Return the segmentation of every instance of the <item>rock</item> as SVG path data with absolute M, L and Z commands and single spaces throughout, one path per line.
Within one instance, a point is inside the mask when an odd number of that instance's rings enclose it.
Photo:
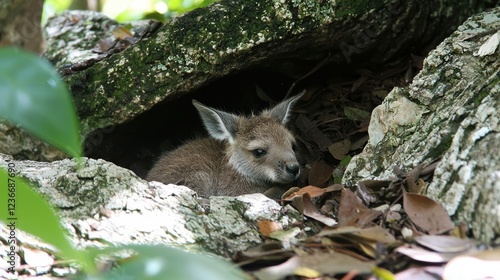
M 361 154 L 353 158 L 347 169 L 343 179 L 344 183 L 352 183 L 358 180 L 370 178 L 387 179 L 392 175 L 394 166 L 407 171 L 422 163 L 429 163 L 437 159 L 441 161 L 427 190 L 429 196 L 443 203 L 455 222 L 465 222 L 472 230 L 476 239 L 489 242 L 500 234 L 500 219 L 498 213 L 500 202 L 500 185 L 499 181 L 500 163 L 500 126 L 499 122 L 500 94 L 500 62 L 498 50 L 490 55 L 477 56 L 478 49 L 500 28 L 500 8 L 496 8 L 470 18 L 428 55 L 424 62 L 424 67 L 408 88 L 395 88 L 373 113 L 369 128 L 370 141 Z
M 133 172 L 105 161 L 83 158 L 79 161 L 67 159 L 50 163 L 29 161 L 13 161 L 21 176 L 38 185 L 37 190 L 46 197 L 50 203 L 59 209 L 58 213 L 75 244 L 82 246 L 96 245 L 103 246 L 104 242 L 114 244 L 130 244 L 139 242 L 145 244 L 164 244 L 189 250 L 208 251 L 224 256 L 229 256 L 237 252 L 261 243 L 261 238 L 255 224 L 260 219 L 272 220 L 284 228 L 290 227 L 300 215 L 289 206 L 284 212 L 279 204 L 261 194 L 246 195 L 238 197 L 210 197 L 208 205 L 202 204 L 193 191 L 183 186 L 167 185 L 156 182 L 147 182 L 137 177 Z M 23 235 L 18 238 L 21 244 L 28 245 L 34 248 L 42 248 L 37 243 Z M 12 160 L 10 156 L 0 155 L 0 167 L 7 167 L 6 160 Z M 7 230 L 4 226 L 0 226 L 3 237 Z

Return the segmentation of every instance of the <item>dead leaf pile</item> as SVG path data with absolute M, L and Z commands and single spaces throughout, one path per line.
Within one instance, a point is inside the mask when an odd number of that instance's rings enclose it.
M 313 186 L 292 189 L 283 196 L 282 203 L 290 203 L 304 216 L 303 223 L 288 229 L 282 229 L 270 220 L 259 222 L 258 229 L 265 239 L 265 243 L 235 256 L 234 261 L 258 279 L 451 279 L 500 279 L 500 250 L 486 250 L 477 245 L 472 239 L 464 238 L 466 231 L 462 225 L 455 226 L 441 204 L 421 194 L 410 192 L 409 189 L 421 192 L 426 186 L 424 179 L 428 178 L 437 164 L 433 163 L 426 167 L 420 166 L 407 173 L 396 170 L 397 175 L 392 181 L 363 181 L 350 188 L 335 183 L 325 188 Z M 464 268 L 473 271 L 468 278 L 457 277 Z

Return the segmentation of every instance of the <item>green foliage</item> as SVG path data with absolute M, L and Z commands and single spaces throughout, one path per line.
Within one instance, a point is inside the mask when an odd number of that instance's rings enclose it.
M 20 126 L 41 139 L 74 157 L 81 157 L 81 144 L 78 121 L 71 98 L 65 85 L 51 65 L 33 54 L 13 48 L 0 49 L 0 119 L 5 119 Z
M 352 158 L 350 155 L 347 155 L 341 160 L 337 168 L 338 171 L 342 171 L 340 172 L 334 172 L 333 177 L 335 185 L 336 184 L 341 184 L 342 182 L 342 178 L 344 174 L 344 172 L 350 162 Z

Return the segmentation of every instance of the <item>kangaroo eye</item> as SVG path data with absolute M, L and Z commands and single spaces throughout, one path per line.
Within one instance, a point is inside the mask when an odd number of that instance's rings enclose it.
M 255 158 L 259 158 L 265 155 L 266 153 L 267 155 L 267 151 L 262 149 L 254 149 L 256 150 L 252 150 L 252 153 Z

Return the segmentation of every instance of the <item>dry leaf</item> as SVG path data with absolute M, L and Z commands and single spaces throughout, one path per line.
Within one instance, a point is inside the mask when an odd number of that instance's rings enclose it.
M 358 196 L 359 197 L 360 197 L 364 204 L 369 205 L 375 202 L 380 201 L 378 194 L 373 192 L 371 189 L 367 188 L 364 184 L 364 182 L 358 182 L 356 185 L 356 192 Z
M 367 188 L 368 188 L 374 191 L 378 191 L 382 189 L 382 188 L 386 188 L 390 186 L 391 181 L 375 180 L 365 180 L 358 182 L 361 184 Z
M 340 160 L 341 160 L 347 155 L 351 148 L 351 143 L 352 142 L 347 139 L 342 140 L 342 141 L 334 143 L 328 147 L 328 149 L 330 153 L 335 159 Z
M 286 201 L 291 201 L 293 198 L 294 197 L 298 196 L 303 195 L 306 193 L 307 193 L 311 196 L 309 197 L 318 197 L 322 195 L 326 192 L 326 189 L 313 186 L 308 186 L 301 188 L 290 194 L 288 194 L 288 196 L 282 199 Z
M 320 160 L 314 163 L 313 163 L 309 172 L 308 179 L 309 184 L 310 184 L 314 186 L 323 186 L 328 183 L 329 180 L 332 176 L 332 172 L 333 174 L 334 167 L 323 160 Z
M 418 247 L 398 247 L 396 251 L 409 257 L 414 260 L 419 261 L 431 263 L 444 263 L 459 255 L 460 254 L 454 253 L 441 253 L 428 250 Z
M 407 173 L 405 177 L 408 188 L 408 192 L 413 193 L 420 193 L 421 190 L 417 184 L 422 168 L 423 170 L 423 166 L 424 165 L 420 164 Z
M 357 270 L 361 273 L 369 273 L 374 266 L 374 263 L 369 261 L 368 262 L 359 260 L 351 256 L 333 251 L 328 252 L 321 252 L 311 255 L 304 255 L 300 257 L 300 267 L 306 267 L 314 270 L 326 275 L 332 275 L 340 273 L 345 273 L 349 272 L 353 270 Z
M 280 230 L 282 230 L 281 226 L 275 222 L 270 220 L 260 220 L 256 223 L 260 233 L 265 236 L 269 237 L 270 236 L 272 232 Z
M 316 235 L 321 236 L 332 236 L 344 234 L 349 233 L 353 233 L 359 231 L 360 229 L 359 227 L 349 226 L 342 226 L 340 227 L 331 229 L 329 228 L 324 229 L 319 233 Z
M 339 191 L 345 188 L 344 187 L 344 186 L 340 184 L 334 184 L 329 186 L 324 189 L 326 193 L 327 192 Z
M 423 230 L 430 234 L 440 234 L 452 230 L 454 226 L 447 212 L 441 204 L 425 196 L 416 194 L 407 193 L 403 193 L 404 209 L 413 223 Z
M 307 193 L 302 196 L 303 200 L 303 207 L 304 205 L 303 214 L 306 216 L 314 219 L 328 226 L 333 226 L 337 224 L 337 222 L 332 218 L 325 216 L 320 213 L 319 212 L 316 207 L 312 202 L 311 197 L 308 193 Z
M 475 243 L 473 239 L 461 239 L 456 237 L 450 236 L 428 235 L 421 236 L 415 237 L 415 241 L 420 245 L 424 246 L 435 251 L 445 253 L 457 253 L 465 251 L 473 247 Z
M 363 229 L 355 227 L 345 226 L 347 227 L 341 227 L 334 229 L 325 229 L 316 235 L 318 236 L 331 238 L 329 239 L 332 243 L 337 242 L 340 244 L 335 247 L 338 248 L 345 247 L 346 249 L 351 251 L 350 254 L 352 254 L 352 246 L 356 247 L 362 251 L 366 255 L 374 259 L 378 255 L 377 248 L 377 244 L 383 243 L 384 244 L 389 244 L 396 241 L 394 237 L 389 232 L 378 226 Z M 342 252 L 347 253 L 347 250 Z
M 339 209 L 338 214 L 339 225 L 344 226 L 356 226 L 363 227 L 368 224 L 381 215 L 381 211 L 374 211 L 366 207 L 356 195 L 351 191 L 347 189 L 341 190 L 341 197 Z
M 375 241 L 379 243 L 385 243 L 387 244 L 395 242 L 396 240 L 393 235 L 381 227 L 379 226 L 376 226 L 372 227 L 361 229 L 357 232 L 353 233 L 351 233 L 368 240 Z
M 302 188 L 296 187 L 291 187 L 291 188 L 286 191 L 286 192 L 282 194 L 281 199 L 287 201 L 291 201 L 291 200 L 295 194 Z M 269 197 L 267 194 L 267 191 L 263 194 Z

